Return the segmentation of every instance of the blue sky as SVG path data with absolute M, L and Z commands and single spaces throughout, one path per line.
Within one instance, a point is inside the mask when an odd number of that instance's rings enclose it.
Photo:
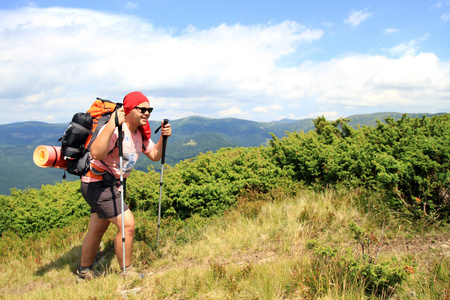
M 396 1 L 292 1 L 182 0 L 112 1 L 44 1 L 0 0 L 0 124 L 32 120 L 53 123 L 67 123 L 75 112 L 86 111 L 96 96 L 120 102 L 128 92 L 139 90 L 148 96 L 154 109 L 151 119 L 178 119 L 195 115 L 214 118 L 238 118 L 260 121 L 312 118 L 322 115 L 330 119 L 358 114 L 381 112 L 424 113 L 450 112 L 450 0 Z

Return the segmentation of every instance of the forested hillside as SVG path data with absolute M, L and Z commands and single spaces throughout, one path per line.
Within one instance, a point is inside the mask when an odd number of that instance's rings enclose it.
M 217 150 L 226 147 L 252 147 L 262 145 L 266 145 L 271 138 L 271 133 L 278 137 L 283 137 L 289 131 L 307 132 L 315 127 L 312 119 L 298 120 L 287 120 L 275 122 L 256 122 L 239 119 L 213 119 L 194 116 L 187 118 L 171 121 L 174 133 L 168 141 L 166 163 L 173 166 L 180 161 L 194 157 L 200 153 Z M 62 181 L 63 171 L 56 169 L 43 169 L 38 167 L 33 163 L 32 156 L 34 149 L 40 145 L 59 145 L 59 140 L 68 124 L 50 124 L 38 122 L 23 122 L 0 126 L 0 194 L 10 195 L 10 189 L 39 188 L 43 185 Z M 399 119 L 403 114 L 393 112 L 350 116 L 349 125 L 355 128 L 359 125 L 375 125 L 377 120 L 383 121 L 388 115 L 395 119 Z M 143 156 L 137 163 L 136 170 L 146 171 L 149 165 L 157 169 L 160 167 L 159 163 L 152 163 Z M 150 124 L 153 130 L 159 126 L 159 122 L 151 120 Z M 70 181 L 77 180 L 76 176 L 68 175 L 66 180 Z M 423 114 L 411 114 L 410 117 L 422 117 Z M 152 139 L 156 140 L 158 136 L 154 134 Z

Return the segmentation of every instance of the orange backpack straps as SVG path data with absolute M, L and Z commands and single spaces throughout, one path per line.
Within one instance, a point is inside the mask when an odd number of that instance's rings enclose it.
M 98 98 L 93 102 L 93 103 L 87 112 L 92 116 L 92 118 L 98 120 L 103 115 L 107 113 L 112 113 L 115 109 L 117 104 L 111 101 Z
M 105 115 L 110 115 L 116 108 L 116 103 L 112 102 L 112 101 L 99 98 L 97 98 L 92 104 L 90 108 L 88 109 L 87 114 L 88 112 L 91 116 L 93 120 L 92 132 L 94 132 L 98 133 L 98 129 L 96 132 L 95 130 L 97 126 L 99 123 L 101 117 Z M 87 149 L 91 141 L 92 135 L 89 135 L 89 136 L 86 141 L 85 146 Z

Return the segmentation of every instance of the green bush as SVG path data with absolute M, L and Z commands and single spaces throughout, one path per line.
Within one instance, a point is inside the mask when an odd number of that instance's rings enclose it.
M 270 150 L 265 147 L 257 147 L 255 148 L 223 148 L 216 153 L 208 152 L 200 155 L 193 159 L 186 160 L 179 163 L 173 168 L 169 168 L 164 173 L 163 183 L 162 210 L 164 216 L 174 216 L 184 219 L 196 214 L 206 217 L 222 213 L 236 203 L 236 198 L 239 193 L 250 190 L 255 190 L 264 193 L 276 188 L 289 186 L 289 182 L 281 169 L 269 160 Z M 155 190 L 155 177 L 150 174 L 147 179 L 149 191 L 145 193 L 149 198 L 139 200 L 136 207 L 146 210 L 156 210 L 158 199 L 158 190 Z
M 404 263 L 400 262 L 394 258 L 380 263 L 376 263 L 373 258 L 367 255 L 358 255 L 352 252 L 351 249 L 341 249 L 328 246 L 324 246 L 313 240 L 307 243 L 307 248 L 312 251 L 314 256 L 308 267 L 308 271 L 304 271 L 303 284 L 309 287 L 310 296 L 315 297 L 326 295 L 330 289 L 338 287 L 341 291 L 346 285 L 350 284 L 364 287 L 366 295 L 372 295 L 385 298 L 393 293 L 407 279 L 408 273 Z
M 388 204 L 392 208 L 407 214 L 414 218 L 426 218 L 450 220 L 450 192 L 448 188 L 450 181 L 450 115 L 446 114 L 440 116 L 417 118 L 409 118 L 406 114 L 396 122 L 391 118 L 387 118 L 385 123 L 378 122 L 376 127 L 363 127 L 355 130 L 348 126 L 346 118 L 328 123 L 322 116 L 315 120 L 315 132 L 302 133 L 292 132 L 282 139 L 274 137 L 270 143 L 274 162 L 291 175 L 293 179 L 309 184 L 330 185 L 342 184 L 353 187 L 362 187 L 374 190 L 381 190 L 386 192 Z
M 53 185 L 43 186 L 40 190 L 34 189 L 28 189 L 24 191 L 16 190 L 12 190 L 11 196 L 2 196 L 0 199 L 0 205 L 2 208 L 0 211 L 0 232 L 9 231 L 17 235 L 22 237 L 35 232 L 39 232 L 53 228 L 61 228 L 67 225 L 72 221 L 84 216 L 88 216 L 90 211 L 89 207 L 83 198 L 79 189 L 80 182 L 64 182 Z

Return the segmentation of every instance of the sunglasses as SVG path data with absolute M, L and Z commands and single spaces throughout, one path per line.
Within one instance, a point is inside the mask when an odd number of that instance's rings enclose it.
M 153 110 L 153 108 L 151 107 L 147 108 L 143 107 L 135 107 L 135 109 L 136 109 L 142 114 L 143 114 L 147 112 L 150 114 Z

